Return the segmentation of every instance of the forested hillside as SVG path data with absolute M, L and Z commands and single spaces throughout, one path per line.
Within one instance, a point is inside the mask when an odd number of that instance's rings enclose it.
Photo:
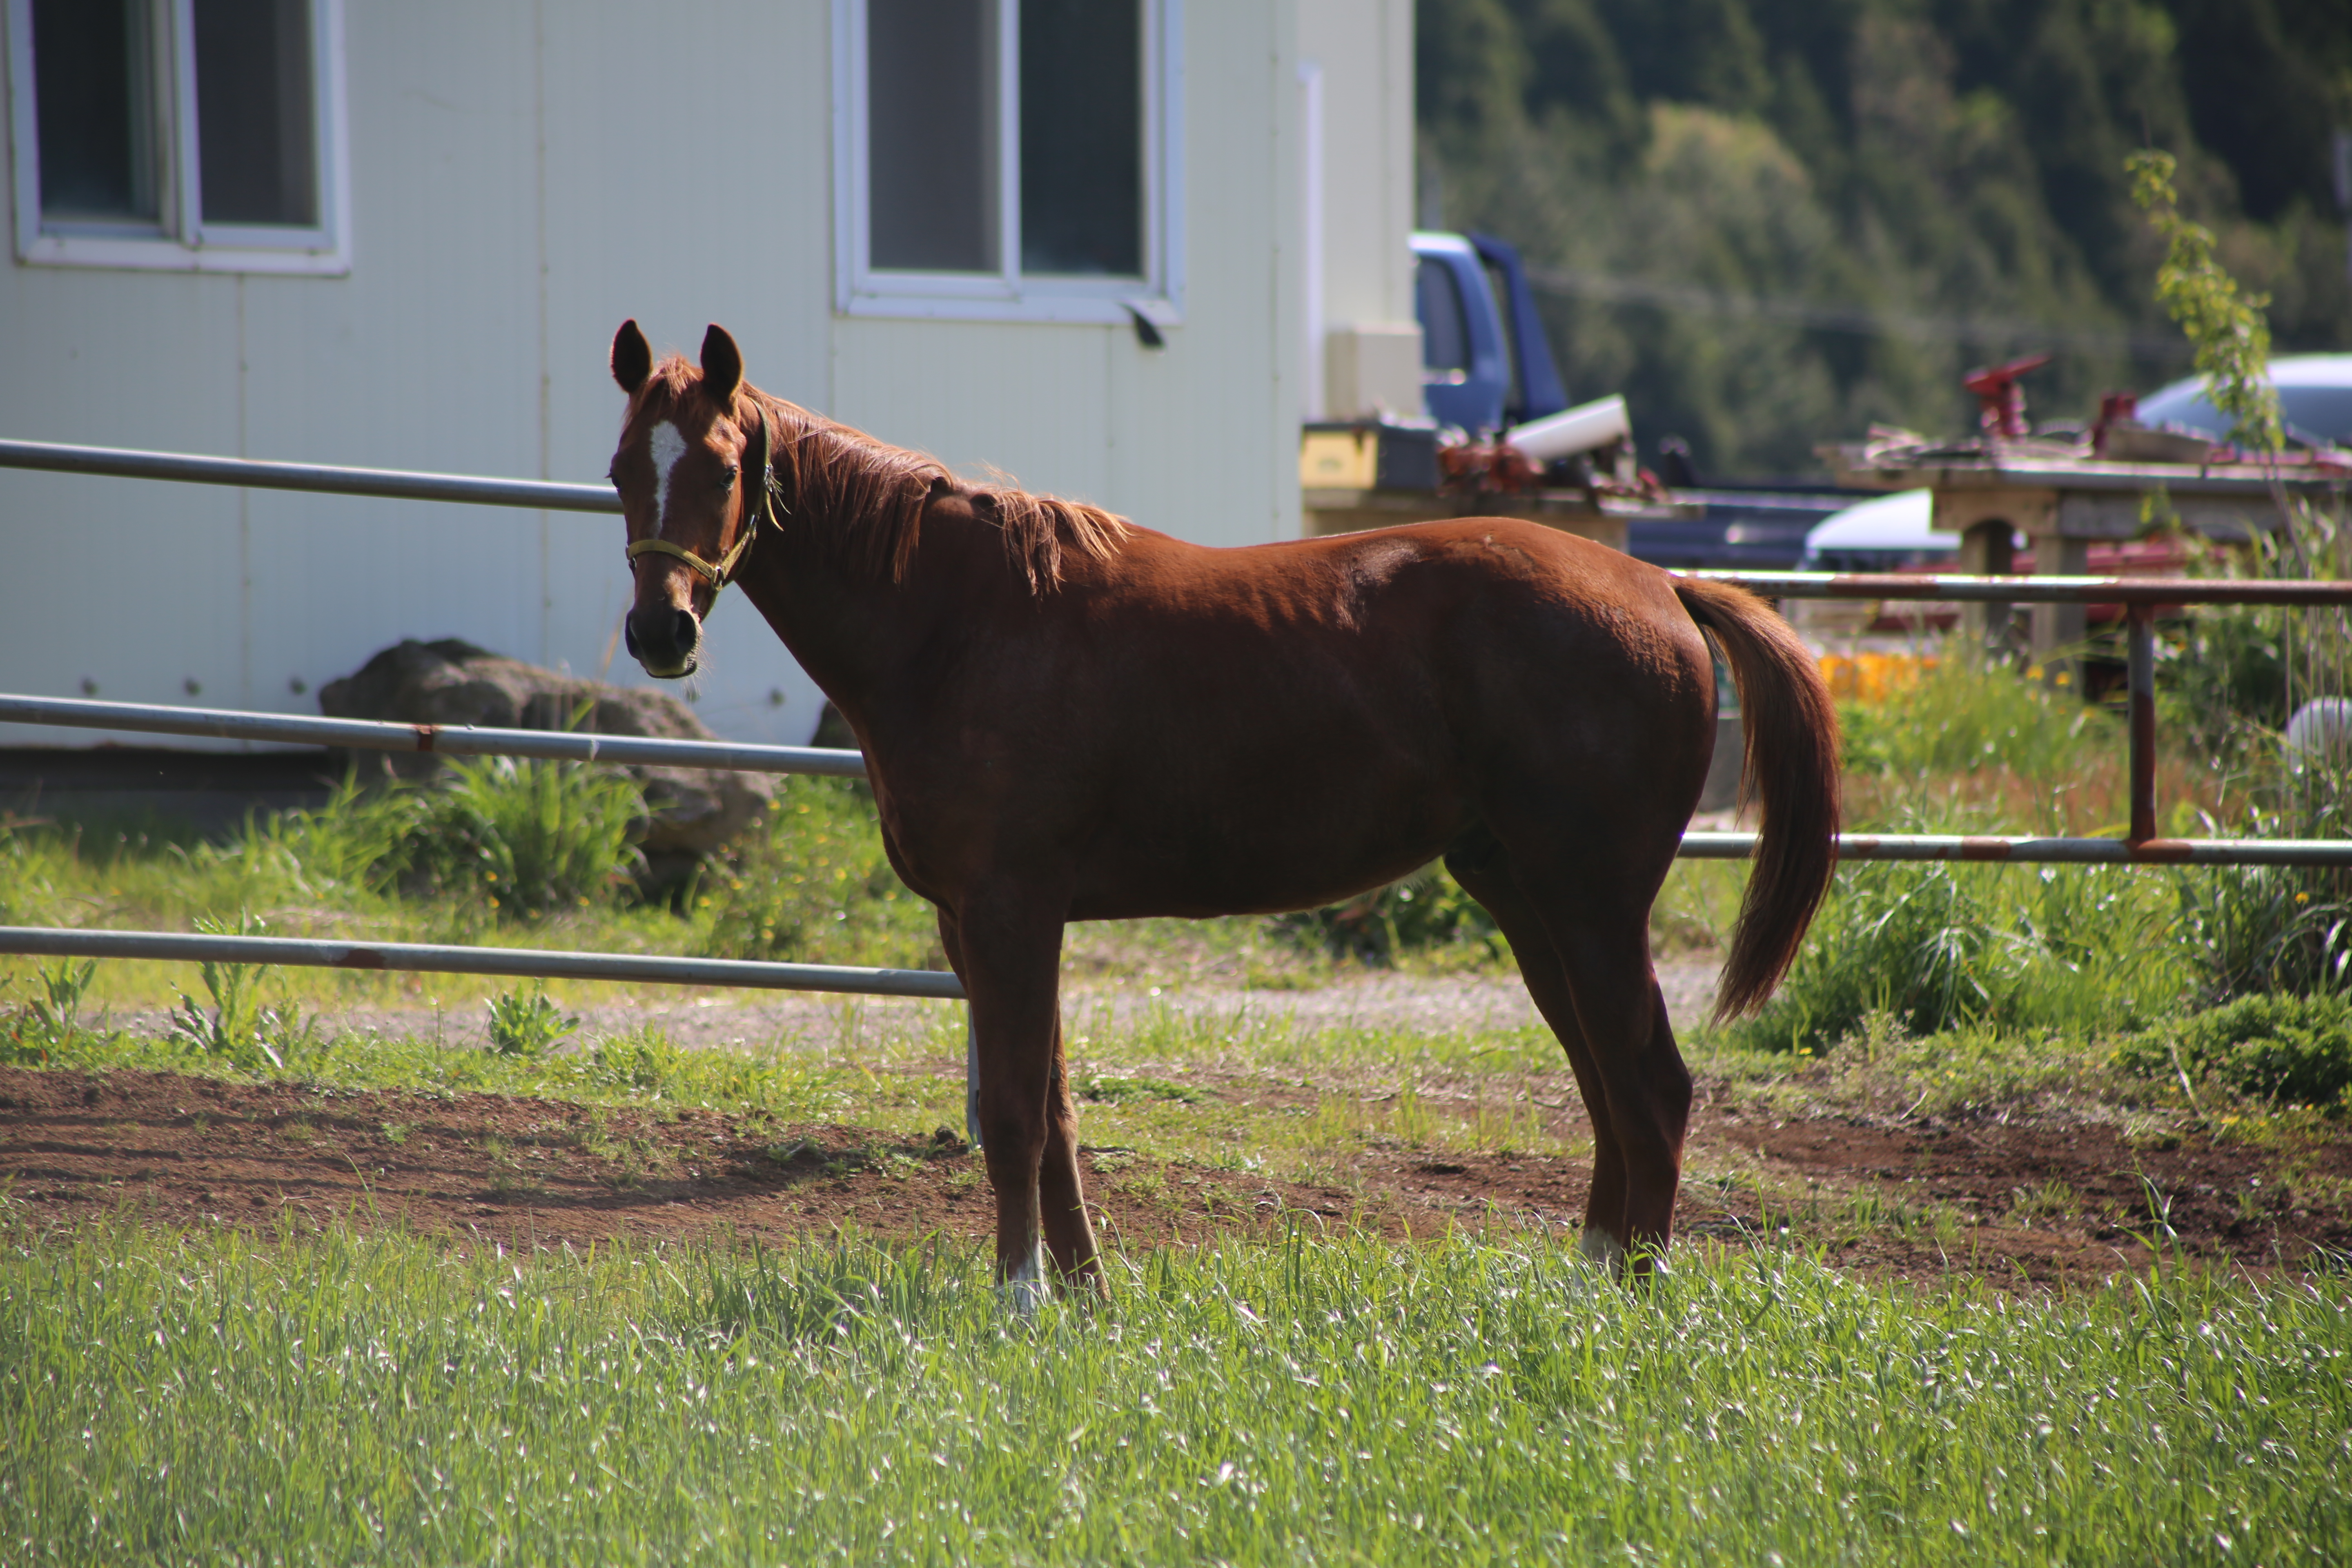
M 2104 389 L 2150 388 L 2185 370 L 2188 352 L 2150 299 L 2158 250 L 2129 204 L 2123 160 L 2150 143 L 2179 155 L 2185 206 L 2221 234 L 2223 258 L 2249 285 L 2267 291 L 2279 349 L 2352 349 L 2344 216 L 2332 178 L 2330 133 L 2352 123 L 2352 4 L 2345 0 L 1418 0 L 1423 223 L 1486 230 L 1518 243 L 1541 276 L 1547 317 L 1572 398 L 1626 393 L 1646 452 L 1667 433 L 1686 438 L 1703 473 L 1795 472 L 1813 468 L 1816 442 L 1859 435 L 1873 419 L 1957 435 L 1975 418 L 1957 379 L 1967 366 L 2048 348 L 2058 362 L 2029 381 L 2037 418 L 2084 415 Z

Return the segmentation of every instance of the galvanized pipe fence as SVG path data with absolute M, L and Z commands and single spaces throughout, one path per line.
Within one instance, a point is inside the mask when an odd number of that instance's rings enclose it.
M 2130 828 L 2126 837 L 1885 834 L 1840 836 L 1839 858 L 1861 861 L 1990 861 L 2012 863 L 2352 867 L 2352 840 L 2160 838 L 2156 836 L 2154 618 L 2158 608 L 2199 604 L 2263 605 L 2301 608 L 2352 607 L 2352 582 L 1706 571 L 1676 574 L 1734 584 L 1768 597 L 2030 604 L 2122 605 L 2126 617 Z M 370 943 L 247 936 L 0 927 L 0 952 L 48 956 L 164 959 L 834 992 L 951 999 L 963 994 L 954 974 L 935 972 L 413 943 Z M 865 777 L 865 760 L 856 752 L 487 728 L 423 725 L 0 694 L 0 721 L 339 748 Z M 0 467 L 360 496 L 609 513 L 621 510 L 617 496 L 606 487 L 239 459 L 0 440 Z M 1755 833 L 1685 833 L 1678 854 L 1690 858 L 1750 858 Z

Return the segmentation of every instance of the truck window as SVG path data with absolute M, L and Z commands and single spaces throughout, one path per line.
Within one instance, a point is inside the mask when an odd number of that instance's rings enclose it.
M 1523 416 L 1528 401 L 1520 360 L 1519 324 L 1512 319 L 1509 302 L 1513 298 L 1507 275 L 1491 259 L 1483 263 L 1489 293 L 1498 307 L 1507 375 L 1505 401 L 1507 421 Z
M 1423 334 L 1425 371 L 1440 374 L 1431 379 L 1460 379 L 1469 369 L 1470 358 L 1467 326 L 1459 286 L 1451 269 L 1443 263 L 1424 257 L 1416 262 L 1416 306 Z

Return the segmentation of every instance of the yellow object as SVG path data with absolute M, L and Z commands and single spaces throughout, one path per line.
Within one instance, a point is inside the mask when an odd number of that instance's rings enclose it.
M 1875 702 L 1913 688 L 1939 661 L 1929 656 L 1865 652 L 1853 655 L 1825 654 L 1819 658 L 1819 668 L 1834 700 Z
M 1307 489 L 1373 489 L 1377 481 L 1378 443 L 1376 432 L 1366 427 L 1353 430 L 1312 430 L 1303 434 L 1300 454 L 1300 484 Z

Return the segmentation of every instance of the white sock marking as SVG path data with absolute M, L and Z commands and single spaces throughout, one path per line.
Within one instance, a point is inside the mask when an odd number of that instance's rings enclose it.
M 1033 1242 L 1021 1263 L 1007 1274 L 1001 1288 L 1005 1305 L 1016 1315 L 1024 1320 L 1032 1318 L 1046 1299 L 1047 1291 L 1039 1248 Z
M 1612 1236 L 1596 1226 L 1587 1226 L 1580 1237 L 1578 1249 L 1581 1257 L 1587 1260 L 1613 1271 L 1622 1269 L 1626 1255 L 1623 1247 Z
M 982 1147 L 979 1112 L 979 1069 L 976 1032 L 968 1021 L 967 1040 L 967 1085 L 966 1106 L 968 1142 L 973 1152 L 978 1152 Z
M 666 519 L 667 500 L 676 467 L 688 452 L 688 443 L 672 422 L 663 421 L 656 426 L 649 435 L 649 450 L 657 476 L 656 528 L 657 535 Z

